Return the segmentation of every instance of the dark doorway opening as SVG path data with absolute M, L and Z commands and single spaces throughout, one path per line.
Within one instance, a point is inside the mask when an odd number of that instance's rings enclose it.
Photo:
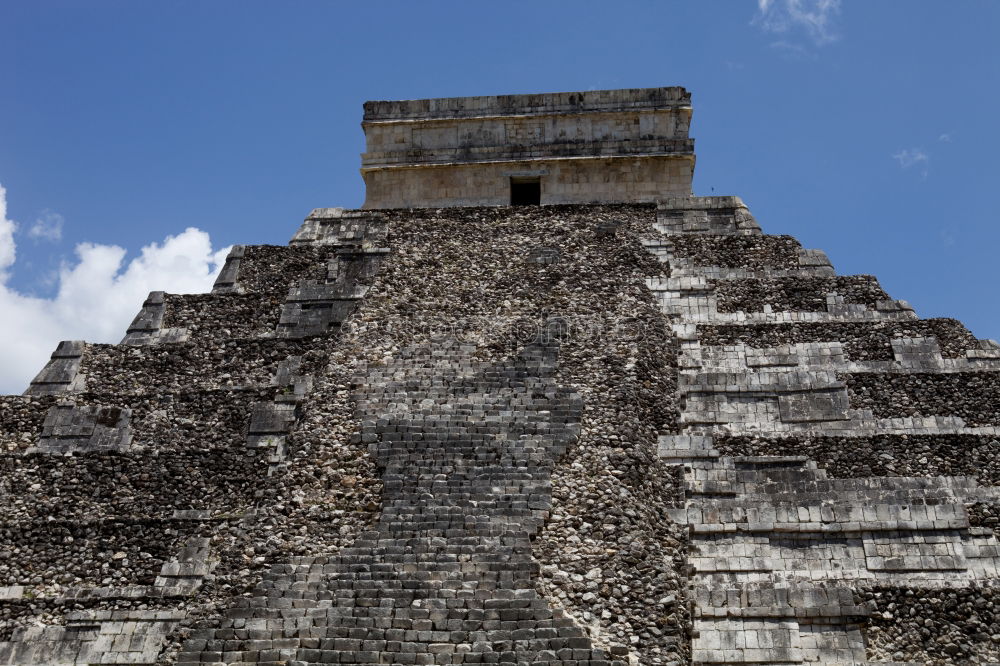
M 527 178 L 519 177 L 512 177 L 510 181 L 510 204 L 515 206 L 532 205 L 540 205 L 540 177 Z

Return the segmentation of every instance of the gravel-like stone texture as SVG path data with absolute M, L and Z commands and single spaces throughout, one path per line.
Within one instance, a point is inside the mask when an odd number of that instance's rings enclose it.
M 273 337 L 285 296 L 276 290 L 264 293 L 215 295 L 211 294 L 183 295 L 166 294 L 164 300 L 164 315 L 163 328 L 181 327 L 187 328 L 190 340 L 211 342 L 222 336 L 228 338 L 250 338 Z
M 324 280 L 327 275 L 327 265 L 331 255 L 330 247 L 247 246 L 241 259 L 237 280 L 241 293 L 180 295 L 165 294 L 163 328 L 187 327 L 191 341 L 210 346 L 220 339 L 273 337 L 283 304 L 290 288 L 295 286 L 302 280 Z
M 193 328 L 190 342 L 142 347 L 89 346 L 83 365 L 89 392 L 75 397 L 83 404 L 129 406 L 133 411 L 134 444 L 146 448 L 125 454 L 11 457 L 6 460 L 5 499 L 12 531 L 32 529 L 42 515 L 62 513 L 67 525 L 115 524 L 125 540 L 176 509 L 209 508 L 214 518 L 200 527 L 211 539 L 218 566 L 188 606 L 191 617 L 172 638 L 163 660 L 181 645 L 187 629 L 200 618 L 209 621 L 252 590 L 267 567 L 294 556 L 331 556 L 371 524 L 381 504 L 379 473 L 363 444 L 351 399 L 351 377 L 361 363 L 378 364 L 403 347 L 453 333 L 477 343 L 481 360 L 500 361 L 532 339 L 547 319 L 564 318 L 557 382 L 580 392 L 586 403 L 579 442 L 554 469 L 552 518 L 534 542 L 542 573 L 538 590 L 585 625 L 599 645 L 624 645 L 641 664 L 683 663 L 689 655 L 686 586 L 683 578 L 686 532 L 670 523 L 661 510 L 680 501 L 680 469 L 662 464 L 656 456 L 656 435 L 676 429 L 675 380 L 676 346 L 644 280 L 667 270 L 640 245 L 638 236 L 651 233 L 654 206 L 559 206 L 534 209 L 486 208 L 388 212 L 392 253 L 342 335 L 295 341 L 245 339 L 263 333 L 266 306 L 279 304 L 292 280 L 323 277 L 327 248 L 248 248 L 238 278 L 245 295 L 168 297 L 165 325 Z M 267 385 L 279 361 L 293 355 L 304 355 L 302 372 L 315 376 L 282 465 L 269 465 L 262 453 L 244 449 L 243 437 L 249 406 L 269 396 Z M 70 544 L 48 542 L 30 533 L 37 560 L 48 567 L 35 585 L 65 585 L 55 572 L 77 574 L 76 552 L 84 563 L 97 557 Z M 145 580 L 178 543 L 159 541 L 160 549 L 122 580 Z M 139 562 L 125 544 L 123 560 Z M 240 385 L 261 387 L 253 391 L 233 390 Z
M 976 502 L 965 506 L 971 523 L 969 524 L 975 527 L 983 527 L 993 530 L 995 535 L 1000 535 L 1000 504 L 993 502 Z
M 935 666 L 958 664 L 982 664 L 1000 661 L 1000 587 L 991 585 L 955 589 L 895 588 L 875 588 L 858 593 L 855 600 L 874 604 L 876 610 L 870 619 L 866 637 L 869 659 L 881 661 L 909 661 Z
M 809 436 L 803 437 L 780 437 L 730 436 L 716 437 L 714 446 L 724 455 L 743 456 L 779 456 L 804 455 L 813 460 L 833 478 L 854 478 L 890 476 L 932 477 L 937 476 L 975 476 L 982 485 L 1000 485 L 1000 442 L 996 438 L 972 435 L 886 435 L 858 438 Z
M 51 406 L 57 402 L 57 398 L 50 396 L 8 396 L 0 395 L 0 452 L 22 450 L 27 448 L 37 441 L 46 414 Z
M 272 400 L 277 388 L 267 387 L 242 390 L 228 390 L 224 389 L 152 393 L 129 395 L 87 392 L 74 397 L 77 404 L 124 407 L 131 408 L 132 445 L 153 450 L 158 453 L 188 449 L 198 451 L 219 448 L 243 448 L 251 410 L 256 401 Z
M 938 340 L 944 358 L 964 358 L 966 350 L 973 348 L 977 340 L 958 320 L 945 318 L 923 320 L 852 323 L 791 323 L 768 325 L 698 325 L 698 335 L 703 345 L 730 345 L 741 343 L 756 347 L 774 347 L 782 344 L 839 341 L 843 343 L 845 353 L 851 361 L 878 361 L 894 359 L 891 344 L 891 338 L 935 336 Z
M 21 585 L 36 588 L 56 585 L 118 586 L 138 584 L 152 584 L 164 561 L 176 552 L 184 539 L 198 532 L 200 524 L 186 521 L 136 520 L 107 520 L 91 521 L 42 519 L 38 521 L 0 524 L 0 581 L 7 585 Z
M 669 242 L 673 254 L 678 257 L 682 257 L 698 265 L 753 269 L 771 268 L 778 269 L 793 269 L 799 267 L 798 252 L 802 247 L 795 238 L 785 235 L 724 235 L 720 236 L 693 234 L 671 236 Z
M 906 374 L 857 373 L 845 375 L 852 408 L 871 408 L 876 418 L 939 416 L 957 416 L 963 418 L 967 426 L 1000 425 L 1000 373 L 986 372 L 965 372 L 937 374 L 924 373 Z
M 359 349 L 335 338 L 315 338 L 316 349 L 329 359 L 327 366 L 315 372 L 312 392 L 303 404 L 295 430 L 288 438 L 288 461 L 268 474 L 265 460 L 256 461 L 257 478 L 246 477 L 250 485 L 245 496 L 243 486 L 233 495 L 253 498 L 247 515 L 221 523 L 212 536 L 212 551 L 220 560 L 213 572 L 213 578 L 205 582 L 197 597 L 188 604 L 188 617 L 171 637 L 158 663 L 169 664 L 195 626 L 213 626 L 239 598 L 252 596 L 267 569 L 296 556 L 328 556 L 353 543 L 359 533 L 373 525 L 381 506 L 381 480 L 366 445 L 359 441 L 360 426 L 351 397 L 351 378 L 359 360 Z M 210 508 L 233 506 L 233 502 L 220 501 L 213 497 L 204 501 Z
M 715 282 L 715 292 L 718 298 L 718 308 L 720 312 L 761 312 L 767 303 L 775 311 L 825 312 L 827 308 L 827 293 L 835 292 L 844 298 L 845 303 L 863 304 L 871 308 L 875 307 L 877 301 L 888 299 L 888 295 L 883 291 L 874 277 L 865 275 L 834 277 L 792 277 L 761 279 L 722 280 Z
M 228 339 L 220 338 L 209 341 L 133 347 L 117 345 L 87 345 L 80 371 L 86 375 L 87 390 L 94 393 L 128 395 L 269 385 L 279 362 L 291 356 L 303 356 L 303 372 L 308 374 L 325 364 L 326 358 L 308 341 Z
M 24 458 L 0 455 L 0 510 L 7 521 L 30 521 L 55 516 L 63 520 L 107 519 L 119 515 L 152 519 L 171 515 L 174 509 L 193 509 L 210 510 L 214 515 L 241 514 L 254 506 L 256 493 L 267 485 L 267 461 L 262 453 L 243 449 L 197 451 L 191 449 L 179 452 L 92 453 L 69 456 L 36 455 Z
M 302 555 L 329 561 L 375 523 L 382 501 L 381 473 L 363 438 L 352 395 L 367 369 L 391 363 L 405 347 L 455 336 L 476 345 L 478 358 L 503 368 L 505 359 L 561 319 L 558 383 L 584 399 L 580 437 L 552 470 L 552 509 L 532 548 L 541 568 L 537 591 L 584 626 L 598 646 L 626 649 L 637 664 L 683 664 L 691 658 L 686 573 L 687 530 L 670 522 L 663 509 L 682 503 L 682 467 L 664 464 L 656 455 L 656 435 L 678 432 L 676 392 L 677 344 L 644 281 L 669 272 L 638 241 L 653 234 L 656 207 L 648 204 L 379 211 L 370 213 L 389 222 L 389 254 L 353 316 L 339 333 L 300 340 L 269 339 L 289 287 L 301 279 L 323 279 L 331 247 L 248 247 L 240 266 L 238 295 L 167 296 L 164 326 L 190 328 L 189 342 L 128 348 L 91 344 L 83 361 L 88 392 L 72 396 L 81 404 L 129 407 L 135 449 L 122 453 L 77 453 L 71 456 L 24 455 L 54 398 L 0 397 L 0 510 L 0 584 L 26 584 L 32 598 L 0 603 L 0 641 L 15 627 L 39 621 L 56 625 L 71 606 L 52 597 L 69 586 L 147 583 L 190 535 L 209 537 L 217 567 L 192 599 L 152 602 L 190 612 L 159 660 L 167 664 L 196 624 L 210 626 L 248 597 L 265 598 L 264 571 Z M 714 445 L 725 455 L 807 455 L 835 477 L 970 475 L 991 486 L 1000 483 L 1000 442 L 983 436 L 881 436 L 866 438 L 808 437 L 717 437 Z M 869 630 L 872 655 L 945 664 L 973 663 L 996 655 L 992 589 L 977 592 L 873 590 L 867 599 L 880 609 Z M 1000 397 L 994 372 L 953 375 L 850 375 L 853 406 L 873 408 L 877 417 L 959 415 L 970 425 L 995 425 Z M 954 319 L 905 322 L 698 327 L 702 344 L 746 344 L 761 348 L 785 343 L 842 340 L 851 360 L 890 360 L 892 338 L 935 335 L 946 358 L 962 357 L 976 340 Z M 869 276 L 719 281 L 720 309 L 823 311 L 828 291 L 870 306 L 887 296 Z M 245 446 L 247 423 L 254 403 L 272 399 L 271 375 L 288 356 L 303 356 L 301 372 L 314 378 L 281 463 Z M 674 254 L 706 266 L 797 268 L 799 243 L 788 236 L 690 236 L 669 238 Z M 978 503 L 969 508 L 973 524 L 996 528 L 1000 515 L 997 505 Z M 208 509 L 209 521 L 168 520 L 175 509 Z M 129 607 L 133 602 L 106 598 L 73 605 L 94 608 Z
M 352 367 L 355 362 L 335 340 L 330 342 L 330 362 L 325 371 L 316 375 L 313 391 L 303 406 L 295 429 L 288 439 L 288 461 L 276 470 L 266 492 L 273 493 L 257 512 L 259 527 L 288 535 L 288 552 L 298 555 L 318 555 L 329 554 L 352 542 L 359 531 L 371 526 L 380 508 L 382 482 L 367 446 L 360 442 L 361 424 L 356 414 L 351 391 Z
M 289 287 L 300 280 L 311 279 L 324 279 L 326 275 L 326 261 L 331 253 L 331 248 L 322 246 L 294 246 L 255 245 L 246 247 L 240 266 L 237 278 L 237 283 L 243 292 L 271 296 L 283 300 Z

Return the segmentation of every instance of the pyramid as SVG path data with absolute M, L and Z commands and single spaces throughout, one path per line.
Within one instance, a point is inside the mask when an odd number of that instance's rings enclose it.
M 766 235 L 740 198 L 692 196 L 691 99 L 682 87 L 365 103 L 364 208 L 315 208 L 285 246 L 235 246 L 209 295 L 151 293 L 118 345 L 63 341 L 23 395 L 0 399 L 0 664 L 94 665 L 486 664 L 588 666 L 647 664 L 983 664 L 1000 662 L 1000 344 L 976 338 L 953 319 L 922 319 L 868 275 L 838 276 L 825 255 L 784 235 Z

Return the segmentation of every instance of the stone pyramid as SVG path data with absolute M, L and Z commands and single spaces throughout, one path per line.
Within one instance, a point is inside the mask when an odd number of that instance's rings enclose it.
M 1000 661 L 1000 344 L 974 337 L 955 319 L 920 319 L 907 303 L 888 296 L 872 276 L 838 276 L 824 254 L 785 236 L 766 235 L 739 197 L 691 197 L 690 95 L 681 88 L 367 103 L 362 171 L 369 195 L 362 210 L 315 209 L 285 246 L 236 246 L 210 295 L 151 294 L 118 345 L 62 342 L 23 396 L 0 396 L 0 664 L 73 665 L 485 664 L 591 666 L 646 664 L 985 664 Z

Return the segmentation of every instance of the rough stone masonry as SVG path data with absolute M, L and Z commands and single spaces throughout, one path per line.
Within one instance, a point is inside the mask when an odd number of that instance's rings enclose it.
M 316 208 L 286 246 L 236 246 L 209 295 L 151 294 L 117 346 L 63 341 L 23 396 L 0 396 L 0 665 L 486 664 L 588 666 L 648 664 L 985 664 L 1000 662 L 1000 345 L 975 338 L 956 320 L 918 318 L 906 302 L 890 298 L 872 276 L 838 276 L 822 252 L 803 248 L 792 237 L 765 235 L 740 198 L 691 196 L 690 95 L 681 88 L 366 103 L 365 209 Z

